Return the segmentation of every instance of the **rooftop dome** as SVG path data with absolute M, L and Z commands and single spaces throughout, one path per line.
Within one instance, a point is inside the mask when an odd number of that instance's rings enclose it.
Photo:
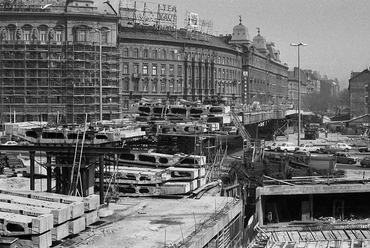
M 263 53 L 267 53 L 266 40 L 263 36 L 260 35 L 260 30 L 261 29 L 257 28 L 258 31 L 258 35 L 253 38 L 253 45 L 259 52 Z
M 248 30 L 242 23 L 241 16 L 239 20 L 240 22 L 238 25 L 234 26 L 231 41 L 233 43 L 250 43 L 249 37 Z

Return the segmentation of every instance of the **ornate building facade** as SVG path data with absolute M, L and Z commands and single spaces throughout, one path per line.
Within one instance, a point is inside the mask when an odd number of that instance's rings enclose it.
M 279 52 L 259 34 L 253 40 L 249 40 L 246 28 L 241 23 L 233 28 L 233 36 L 216 36 L 198 29 L 176 28 L 176 7 L 169 5 L 159 5 L 158 16 L 162 15 L 162 19 L 152 20 L 153 26 L 143 22 L 136 5 L 131 7 L 123 6 L 116 12 L 112 7 L 102 11 L 93 0 L 60 1 L 56 0 L 29 0 L 25 2 L 0 0 L 0 73 L 1 121 L 46 121 L 66 123 L 77 123 L 122 118 L 132 105 L 144 98 L 175 104 L 182 99 L 212 104 L 249 104 L 255 101 L 272 104 L 284 103 L 288 97 L 287 82 L 287 66 L 280 61 Z

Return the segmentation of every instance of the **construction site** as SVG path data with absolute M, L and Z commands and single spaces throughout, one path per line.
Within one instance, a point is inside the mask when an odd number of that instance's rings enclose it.
M 290 152 L 266 152 L 267 143 L 279 138 L 289 141 L 300 141 L 300 113 L 288 102 L 288 67 L 278 57 L 274 46 L 250 48 L 253 43 L 247 36 L 241 17 L 233 30 L 236 35 L 220 37 L 213 36 L 213 22 L 200 20 L 198 14 L 186 11 L 185 28 L 177 28 L 177 6 L 137 2 L 119 6 L 117 12 L 110 2 L 36 0 L 22 1 L 0 1 L 0 90 L 1 96 L 0 119 L 1 123 L 0 166 L 0 247 L 51 247 L 125 247 L 132 248 L 155 247 L 192 247 L 196 248 L 227 247 L 369 247 L 369 174 L 366 168 L 338 169 L 333 157 L 320 154 L 303 159 Z M 349 139 L 336 133 L 324 139 L 319 132 L 306 129 L 304 141 L 322 146 Z M 248 58 L 259 57 L 257 62 Z

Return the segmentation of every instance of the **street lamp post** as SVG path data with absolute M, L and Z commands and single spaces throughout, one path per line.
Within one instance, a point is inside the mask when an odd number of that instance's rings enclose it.
M 307 46 L 307 44 L 301 43 L 293 43 L 289 44 L 292 46 L 296 46 L 298 50 L 298 104 L 297 102 L 298 110 L 298 139 L 297 143 L 299 147 L 300 145 L 300 141 L 301 123 L 300 105 L 300 46 Z

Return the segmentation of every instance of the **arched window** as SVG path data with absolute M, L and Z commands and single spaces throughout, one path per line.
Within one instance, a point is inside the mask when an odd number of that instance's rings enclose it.
M 177 92 L 180 92 L 181 94 L 182 90 L 182 79 L 178 79 L 177 86 Z
M 28 41 L 30 41 L 32 38 L 32 28 L 33 30 L 32 26 L 27 24 L 26 26 L 25 24 L 22 28 L 23 32 L 23 40 Z

